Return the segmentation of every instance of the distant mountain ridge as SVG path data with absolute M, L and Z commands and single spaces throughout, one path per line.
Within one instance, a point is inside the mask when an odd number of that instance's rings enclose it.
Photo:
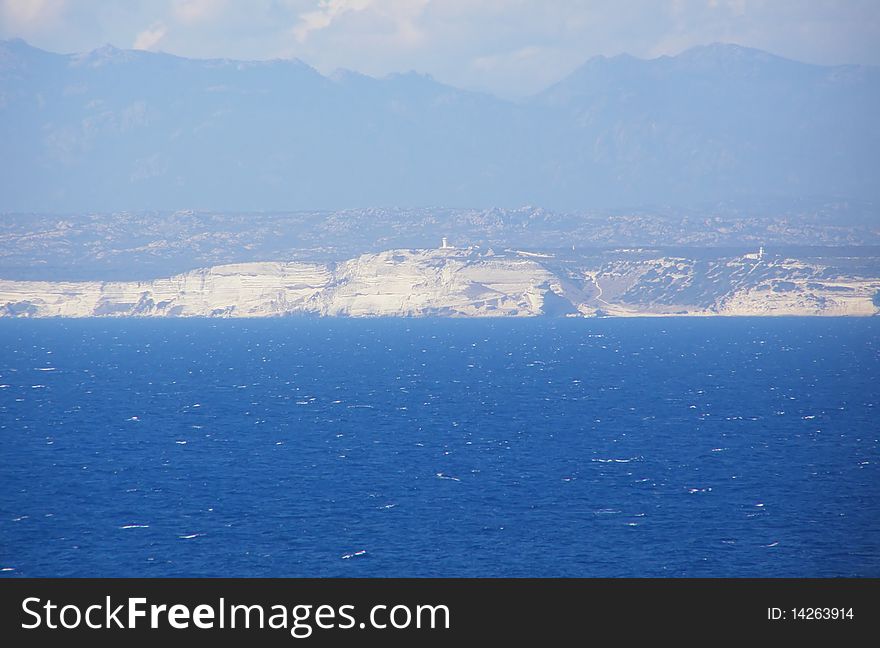
M 379 79 L 345 71 L 326 77 L 299 60 L 246 62 L 223 59 L 195 60 L 164 54 L 104 47 L 84 54 L 52 54 L 15 40 L 0 42 L 0 211 L 70 211 L 175 208 L 261 210 L 440 205 L 481 207 L 538 204 L 558 209 L 652 205 L 688 205 L 703 201 L 816 196 L 873 201 L 880 198 L 877 170 L 880 159 L 880 70 L 871 66 L 812 66 L 749 48 L 718 44 L 690 49 L 677 56 L 643 60 L 628 56 L 593 58 L 563 80 L 519 103 L 454 88 L 417 73 L 398 74 Z

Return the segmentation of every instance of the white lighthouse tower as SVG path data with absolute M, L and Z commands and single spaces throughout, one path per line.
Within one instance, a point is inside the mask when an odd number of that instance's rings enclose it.
M 452 247 L 448 243 L 447 237 L 442 237 L 442 241 L 441 244 L 440 249 L 452 249 Z

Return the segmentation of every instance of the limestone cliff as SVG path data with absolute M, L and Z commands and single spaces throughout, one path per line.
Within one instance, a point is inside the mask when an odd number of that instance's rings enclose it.
M 257 262 L 217 266 L 150 281 L 110 282 L 0 281 L 0 316 L 26 317 L 171 316 L 261 317 L 299 314 L 325 316 L 446 316 L 469 317 L 560 315 L 602 316 L 743 315 L 877 315 L 876 295 L 880 292 L 880 277 L 843 276 L 828 268 L 791 259 L 752 259 L 741 257 L 702 262 L 680 258 L 619 258 L 593 266 L 547 255 L 513 251 L 500 253 L 455 249 L 409 250 L 364 255 L 338 263 Z

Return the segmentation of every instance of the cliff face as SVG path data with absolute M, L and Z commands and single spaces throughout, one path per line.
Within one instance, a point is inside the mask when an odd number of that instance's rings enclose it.
M 481 316 L 538 315 L 543 313 L 544 296 L 555 279 L 554 275 L 536 262 L 519 258 L 498 259 L 463 251 L 440 250 L 422 251 L 396 250 L 373 255 L 365 255 L 338 265 L 332 282 L 316 301 L 319 314 L 327 315 L 369 316 L 373 315 L 402 316 L 413 315 Z
M 252 263 L 218 266 L 147 282 L 23 282 L 0 280 L 0 315 L 41 317 L 60 316 L 80 317 L 103 316 L 219 316 L 256 317 L 289 314 L 310 314 L 330 316 L 501 316 L 542 314 L 544 296 L 556 277 L 533 260 L 514 258 L 500 260 L 463 251 L 429 250 L 425 251 L 397 250 L 373 255 L 365 255 L 338 264 Z
M 787 259 L 763 260 L 741 258 L 701 261 L 678 258 L 621 258 L 593 267 L 548 256 L 516 252 L 497 255 L 471 250 L 396 250 L 364 255 L 336 264 L 267 262 L 223 265 L 150 281 L 132 282 L 84 282 L 0 281 L 0 317 L 182 316 L 260 317 L 299 314 L 327 316 L 451 316 L 463 317 L 563 315 L 659 316 L 670 315 L 874 315 L 880 311 L 873 300 L 880 290 L 880 278 L 842 275 L 824 266 Z
M 10 315 L 87 317 L 94 316 L 216 316 L 221 315 L 262 316 L 275 315 L 304 309 L 307 302 L 325 287 L 332 278 L 326 267 L 317 265 L 277 263 L 251 263 L 220 266 L 147 282 L 0 282 L 0 313 Z
M 878 309 L 873 300 L 880 289 L 880 278 L 844 273 L 827 265 L 787 258 L 775 259 L 751 259 L 743 257 L 697 261 L 689 259 L 668 257 L 633 261 L 621 260 L 607 263 L 595 270 L 586 269 L 584 273 L 601 293 L 586 304 L 596 303 L 608 315 L 630 316 L 649 315 L 747 316 L 782 315 L 813 316 L 867 316 L 877 314 Z

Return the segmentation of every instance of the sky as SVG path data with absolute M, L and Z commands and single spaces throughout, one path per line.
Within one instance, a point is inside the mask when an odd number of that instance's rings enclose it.
M 0 38 L 22 38 L 40 48 L 58 52 L 80 52 L 111 44 L 117 47 L 161 51 L 187 57 L 244 59 L 299 58 L 327 75 L 340 67 L 379 77 L 395 72 L 418 71 L 455 86 L 515 98 L 535 93 L 565 76 L 593 56 L 625 53 L 644 58 L 676 54 L 692 46 L 714 42 L 737 43 L 807 62 L 825 64 L 850 63 L 880 65 L 880 3 L 876 0 L 123 0 L 0 0 Z

